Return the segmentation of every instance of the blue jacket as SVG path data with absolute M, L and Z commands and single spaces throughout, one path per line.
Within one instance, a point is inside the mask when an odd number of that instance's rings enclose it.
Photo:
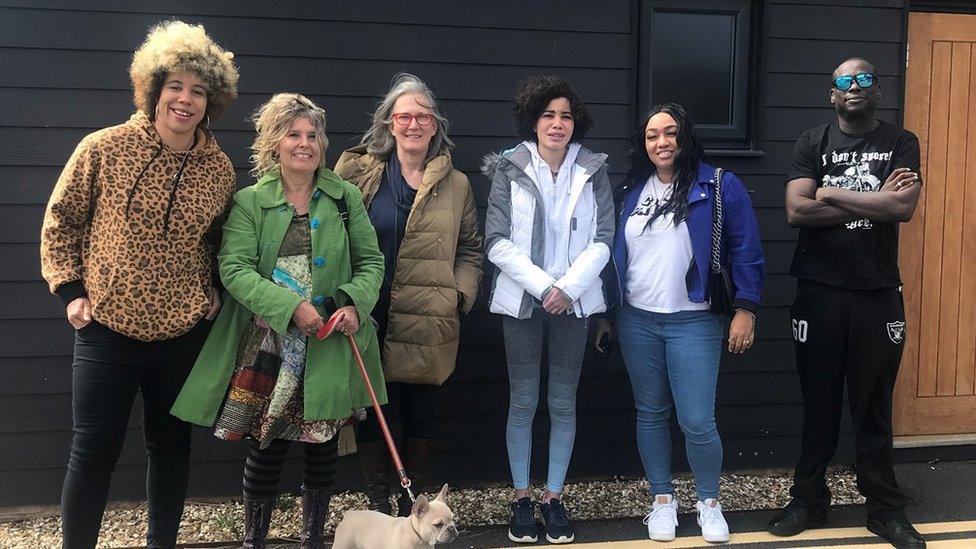
M 724 223 L 723 227 L 722 262 L 729 270 L 735 291 L 734 306 L 755 312 L 761 300 L 765 275 L 763 254 L 757 222 L 750 199 L 742 182 L 731 172 L 723 172 L 722 182 Z M 699 165 L 697 181 L 689 188 L 687 224 L 692 244 L 694 260 L 686 276 L 689 301 L 700 303 L 708 299 L 708 288 L 712 233 L 712 200 L 715 188 L 714 168 L 702 161 Z M 645 182 L 635 182 L 631 188 L 625 186 L 621 189 L 622 199 L 617 201 L 618 218 L 612 257 L 616 283 L 607 288 L 613 302 L 617 304 L 626 295 L 628 254 L 625 238 L 625 224 L 636 206 Z

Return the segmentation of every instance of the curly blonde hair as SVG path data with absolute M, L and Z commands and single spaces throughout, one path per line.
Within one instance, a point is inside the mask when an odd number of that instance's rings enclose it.
M 320 168 L 326 165 L 325 154 L 329 144 L 326 134 L 326 112 L 305 96 L 297 93 L 278 93 L 254 111 L 252 118 L 258 135 L 251 147 L 253 153 L 248 160 L 254 165 L 249 173 L 259 178 L 275 168 L 278 163 L 277 149 L 280 142 L 286 135 L 295 121 L 303 118 L 308 120 L 315 129 L 316 140 L 320 148 Z
M 190 72 L 199 76 L 204 82 L 207 93 L 207 114 L 213 119 L 218 118 L 237 97 L 238 70 L 233 62 L 234 54 L 223 49 L 212 40 L 201 25 L 190 25 L 180 20 L 170 20 L 158 24 L 151 28 L 143 44 L 134 52 L 130 72 L 134 93 L 134 104 L 153 120 L 163 84 L 168 75 L 175 72 Z

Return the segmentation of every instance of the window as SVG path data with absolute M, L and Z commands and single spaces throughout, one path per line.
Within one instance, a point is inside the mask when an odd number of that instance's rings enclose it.
M 706 149 L 715 150 L 750 149 L 750 107 L 753 86 L 750 81 L 751 66 L 755 66 L 753 31 L 755 27 L 751 3 L 747 0 L 653 0 L 641 3 L 640 30 L 638 110 L 642 112 L 655 104 L 671 102 L 682 104 L 696 123 L 696 128 Z

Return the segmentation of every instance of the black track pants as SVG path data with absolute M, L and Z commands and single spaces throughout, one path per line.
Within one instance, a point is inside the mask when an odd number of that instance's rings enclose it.
M 794 474 L 794 484 L 790 492 L 796 502 L 812 509 L 826 509 L 830 503 L 830 493 L 825 482 L 825 470 L 835 452 L 838 441 L 844 387 L 846 382 L 855 438 L 857 485 L 867 501 L 868 517 L 884 519 L 902 514 L 905 502 L 894 476 L 892 442 L 892 394 L 904 345 L 906 331 L 902 295 L 897 287 L 872 290 L 849 290 L 801 280 L 798 284 L 796 300 L 791 310 L 791 320 L 803 400 L 803 425 L 801 455 Z

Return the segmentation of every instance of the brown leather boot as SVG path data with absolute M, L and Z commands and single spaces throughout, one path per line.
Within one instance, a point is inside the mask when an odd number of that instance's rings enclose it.
M 391 474 L 391 459 L 385 442 L 381 440 L 374 442 L 357 442 L 357 451 L 366 487 L 365 492 L 369 501 L 368 509 L 381 512 L 388 515 L 392 514 L 392 507 L 390 502 L 391 488 L 390 478 Z
M 331 495 L 331 490 L 307 490 L 303 488 L 302 503 L 302 515 L 303 513 L 300 549 L 325 549 L 326 545 L 324 539 L 324 528 L 329 516 L 329 510 Z
M 267 538 L 271 517 L 275 504 L 276 499 L 274 497 L 265 499 L 244 499 L 244 511 L 245 533 L 242 546 L 245 549 L 265 549 L 267 542 Z
M 402 443 L 404 466 L 411 481 L 411 490 L 415 496 L 418 496 L 428 488 L 427 481 L 427 464 L 431 455 L 434 441 L 430 439 L 409 438 L 405 437 Z M 412 503 L 406 490 L 401 488 L 398 498 L 398 515 L 403 517 L 409 516 L 412 508 Z

